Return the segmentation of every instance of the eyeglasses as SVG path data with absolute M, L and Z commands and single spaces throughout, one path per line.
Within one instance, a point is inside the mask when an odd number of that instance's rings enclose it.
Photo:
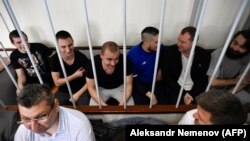
M 16 122 L 19 124 L 29 125 L 33 122 L 31 121 L 34 121 L 40 124 L 44 123 L 44 122 L 48 120 L 46 119 L 48 119 L 51 112 L 54 106 L 54 103 L 53 103 L 49 112 L 49 113 L 44 116 L 38 118 L 32 119 L 23 120 Z

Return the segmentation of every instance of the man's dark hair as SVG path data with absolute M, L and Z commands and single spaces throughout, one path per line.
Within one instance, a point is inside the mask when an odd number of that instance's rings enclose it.
M 61 30 L 57 32 L 56 35 L 56 40 L 63 39 L 72 38 L 71 34 L 68 32 L 64 30 Z
M 12 43 L 14 42 L 13 39 L 14 38 L 20 38 L 20 35 L 19 35 L 17 30 L 14 30 L 9 33 L 9 38 Z M 23 35 L 27 38 L 28 38 L 26 34 L 22 31 L 21 31 Z
M 191 37 L 190 36 L 190 41 L 193 41 L 194 39 L 195 34 L 196 32 L 196 28 L 191 26 L 190 26 L 183 28 L 181 32 L 181 34 L 189 33 Z
M 154 27 L 149 26 L 145 28 L 144 28 L 141 33 L 141 37 L 143 41 L 148 39 L 149 38 L 153 36 L 157 36 L 159 34 L 159 30 L 158 29 Z
M 46 100 L 48 105 L 52 105 L 54 101 L 54 95 L 53 95 L 49 86 L 44 84 L 27 84 L 21 91 L 19 95 L 18 97 L 17 95 L 17 103 L 25 107 L 29 108 L 36 105 L 43 100 Z
M 246 40 L 245 44 L 243 45 L 245 49 L 246 48 L 249 52 L 250 50 L 250 30 L 241 30 L 243 31 L 239 31 L 234 35 L 233 40 L 237 37 L 237 36 L 242 35 Z
M 197 105 L 211 114 L 211 122 L 214 124 L 243 124 L 246 122 L 247 118 L 247 110 L 246 108 L 236 96 L 223 91 L 215 90 L 211 90 L 207 92 L 204 92 L 196 97 Z

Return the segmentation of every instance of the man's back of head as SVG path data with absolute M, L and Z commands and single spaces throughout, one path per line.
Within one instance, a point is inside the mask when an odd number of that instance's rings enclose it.
M 247 118 L 247 110 L 246 108 L 235 95 L 227 93 L 227 92 L 216 90 L 211 90 L 207 92 L 205 92 L 196 97 L 197 105 L 204 110 L 210 113 L 211 117 L 210 121 L 214 124 L 243 124 L 246 122 Z

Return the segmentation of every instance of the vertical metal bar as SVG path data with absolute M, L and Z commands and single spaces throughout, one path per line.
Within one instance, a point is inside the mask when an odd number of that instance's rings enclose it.
M 9 61 L 10 61 L 10 58 L 8 54 L 5 49 L 5 48 L 0 40 L 0 45 L 2 46 L 3 50 L 5 53 Z
M 123 94 L 124 98 L 124 109 L 126 109 L 126 97 L 127 89 L 126 85 L 127 87 L 126 80 L 126 74 L 127 72 L 126 67 L 127 69 L 126 62 L 126 57 L 127 59 L 126 54 L 127 54 L 126 51 L 126 0 L 123 0 L 123 1 L 122 5 L 123 4 L 122 8 L 123 16 L 123 63 L 124 77 L 123 75 L 124 81 L 124 96 Z
M 1 63 L 5 66 L 4 67 L 6 70 L 9 76 L 16 87 L 19 91 L 21 90 L 16 81 L 14 77 L 8 67 L 3 60 L 2 56 L 0 54 L 0 59 Z
M 0 98 L 0 104 L 4 109 L 8 107 L 6 105 Z
M 235 94 L 240 85 L 248 72 L 250 68 L 250 63 L 249 61 L 248 65 L 241 76 L 239 80 L 234 88 L 232 92 L 232 94 Z
M 191 64 L 193 60 L 194 53 L 197 42 L 198 37 L 200 29 L 204 16 L 207 4 L 207 1 L 209 0 L 204 0 L 204 3 L 202 5 L 201 11 L 198 22 L 197 29 L 195 35 L 194 40 L 192 44 L 191 52 L 189 57 L 188 62 L 184 76 L 183 84 L 182 84 L 179 94 L 178 99 L 176 104 L 176 108 L 178 107 L 181 99 L 184 86 L 187 76 L 188 73 L 190 72 Z
M 197 27 L 198 21 L 197 22 L 199 15 L 200 17 L 201 9 L 201 8 L 203 1 L 199 0 L 194 0 L 192 11 L 190 21 L 189 20 L 189 25 L 192 26 Z
M 89 26 L 88 14 L 87 9 L 86 0 L 83 0 L 83 8 L 85 23 L 87 35 L 88 43 L 90 52 L 91 64 L 93 69 L 94 79 L 95 84 L 96 88 L 97 96 L 99 105 L 99 109 L 102 109 L 102 107 L 100 103 L 100 98 L 98 86 L 97 76 L 96 73 L 95 62 L 93 54 L 93 50 L 92 47 L 93 49 L 91 42 L 91 36 Z
M 8 31 L 9 34 L 10 32 L 10 31 L 9 27 L 8 27 L 6 22 L 1 13 L 0 12 L 0 16 L 3 21 L 5 26 Z
M 248 16 L 248 17 L 243 27 L 243 29 L 248 30 L 246 29 L 250 30 L 250 12 Z
M 55 36 L 55 32 L 54 28 L 50 14 L 47 2 L 47 0 L 44 0 L 44 6 L 43 4 L 45 11 L 46 9 L 46 13 L 49 21 L 50 27 L 50 29 L 53 34 L 53 39 L 56 49 L 59 60 L 63 73 L 67 87 L 69 91 L 70 96 L 72 99 L 72 94 L 73 96 L 72 92 L 67 76 L 65 68 L 63 62 L 62 57 L 61 57 L 59 48 L 57 44 L 57 42 Z M 76 106 L 74 101 L 72 101 L 72 103 L 75 110 L 76 108 Z
M 215 77 L 215 75 L 219 68 L 221 64 L 223 58 L 227 49 L 231 39 L 235 30 L 237 25 L 238 25 L 240 19 L 247 5 L 247 1 L 249 0 L 243 0 L 242 4 L 241 5 L 240 10 L 238 12 L 233 24 L 229 34 L 223 48 L 218 61 L 213 72 L 207 87 L 206 90 L 207 92 L 210 89 L 212 82 Z
M 157 49 L 156 53 L 156 57 L 154 71 L 153 77 L 152 88 L 151 90 L 152 94 L 150 98 L 150 103 L 149 107 L 151 110 L 152 106 L 152 98 L 155 90 L 155 86 L 156 78 L 158 67 L 159 58 L 161 43 L 162 34 L 164 21 L 165 10 L 166 4 L 166 0 L 162 0 L 161 16 L 160 21 L 160 26 L 158 38 Z
M 35 71 L 40 83 L 43 84 L 43 81 L 39 72 L 37 68 L 36 64 L 35 64 L 30 51 L 26 41 L 25 42 L 24 35 L 22 33 L 18 23 L 15 16 L 9 3 L 8 0 L 5 0 L 3 1 L 5 6 L 12 21 L 19 34 L 23 44 L 24 44 L 25 48 L 26 51 L 28 55 L 33 66 Z

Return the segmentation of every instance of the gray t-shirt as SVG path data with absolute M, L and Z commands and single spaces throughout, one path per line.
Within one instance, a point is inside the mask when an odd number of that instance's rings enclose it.
M 229 58 L 225 55 L 217 72 L 216 73 L 215 77 L 220 78 L 226 79 L 233 78 L 237 76 L 243 72 L 248 64 L 250 60 L 250 53 L 240 59 L 233 59 Z M 219 59 L 220 55 L 222 51 L 222 48 L 220 48 L 212 52 L 210 65 L 208 70 L 207 73 L 208 76 L 212 76 L 212 74 Z

